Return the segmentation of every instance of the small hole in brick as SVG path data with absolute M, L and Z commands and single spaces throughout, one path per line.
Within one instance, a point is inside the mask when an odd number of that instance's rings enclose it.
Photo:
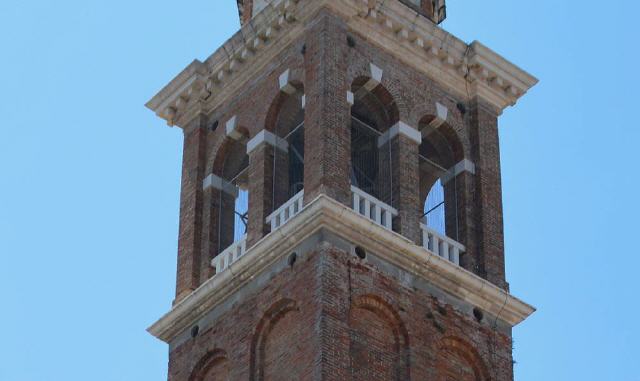
M 348 46 L 352 48 L 355 47 L 356 43 L 353 37 L 349 35 L 347 37 L 347 42 Z
M 294 266 L 297 260 L 297 253 L 294 252 L 289 256 L 288 261 L 289 266 L 292 267 Z
M 484 318 L 484 314 L 483 311 L 478 308 L 474 308 L 473 313 L 473 314 L 475 318 L 478 322 L 482 322 Z
M 445 306 L 439 305 L 438 306 L 438 311 L 441 315 L 445 316 L 447 315 L 447 311 Z
M 191 333 L 191 337 L 194 338 L 199 334 L 199 326 L 197 325 L 193 327 L 192 326 Z
M 211 131 L 215 131 L 218 127 L 219 125 L 219 121 L 217 120 L 213 122 L 210 128 Z
M 301 49 L 301 54 L 304 55 L 306 54 L 306 48 L 307 50 L 306 44 L 303 44 L 302 48 Z
M 365 259 L 367 255 L 366 251 L 363 247 L 359 246 L 358 245 L 355 249 L 355 252 L 357 256 L 361 259 Z
M 433 324 L 436 329 L 441 333 L 443 334 L 447 331 L 446 330 L 441 324 L 436 321 L 434 321 Z
M 457 109 L 458 109 L 460 113 L 464 115 L 466 112 L 466 105 L 465 107 L 464 103 L 459 102 L 458 104 L 457 102 Z
M 430 311 L 426 314 L 426 318 L 430 320 L 433 320 L 435 317 L 431 311 Z

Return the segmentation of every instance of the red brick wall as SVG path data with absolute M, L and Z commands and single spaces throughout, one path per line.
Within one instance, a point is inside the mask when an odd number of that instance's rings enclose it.
M 202 193 L 202 181 L 209 173 L 217 173 L 227 154 L 224 123 L 235 114 L 239 126 L 251 138 L 265 128 L 271 129 L 283 98 L 277 79 L 288 68 L 295 85 L 306 92 L 305 129 L 305 163 L 304 178 L 306 203 L 322 192 L 345 204 L 350 204 L 350 107 L 345 96 L 353 84 L 370 76 L 369 67 L 371 62 L 384 70 L 382 85 L 374 92 L 386 95 L 384 101 L 387 106 L 393 105 L 393 119 L 402 121 L 417 129 L 435 116 L 435 105 L 437 101 L 449 108 L 449 118 L 439 131 L 451 145 L 455 162 L 467 157 L 477 165 L 477 175 L 460 174 L 453 185 L 447 185 L 447 233 L 468 248 L 462 259 L 463 267 L 504 288 L 508 288 L 505 278 L 500 164 L 496 114 L 476 101 L 467 101 L 449 93 L 426 76 L 412 69 L 389 54 L 369 44 L 365 38 L 350 32 L 342 20 L 323 10 L 307 27 L 306 35 L 291 43 L 274 63 L 267 66 L 261 76 L 249 80 L 243 89 L 205 117 L 198 118 L 185 134 L 177 288 L 178 300 L 213 275 L 208 263 L 218 254 L 216 207 L 215 192 Z M 417 223 L 422 213 L 425 189 L 419 189 L 421 181 L 415 158 L 416 147 L 407 139 L 402 137 L 393 144 L 392 164 L 393 202 L 401 213 L 394 223 L 396 231 L 419 244 L 421 239 Z M 249 236 L 250 246 L 270 231 L 263 221 L 273 210 L 272 153 L 258 149 L 251 157 L 249 197 Z M 220 127 L 212 132 L 208 130 L 215 120 Z M 349 46 L 346 36 L 351 36 L 355 46 Z
M 439 380 L 512 381 L 511 342 L 509 333 L 494 330 L 488 317 L 480 324 L 470 311 L 449 299 L 434 296 L 425 286 L 399 281 L 396 272 L 375 261 L 371 253 L 365 261 L 334 247 L 322 246 L 300 256 L 295 265 L 277 264 L 281 270 L 273 271 L 270 279 L 258 279 L 244 289 L 241 296 L 217 308 L 200 322 L 200 332 L 194 339 L 188 335 L 171 345 L 169 381 L 192 381 L 201 374 L 227 373 L 230 380 L 371 380 Z

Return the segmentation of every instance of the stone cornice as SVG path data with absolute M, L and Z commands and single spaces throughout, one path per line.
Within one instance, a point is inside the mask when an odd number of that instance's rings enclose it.
M 148 107 L 171 125 L 185 126 L 197 113 L 208 112 L 238 92 L 246 82 L 256 75 L 294 40 L 303 34 L 305 22 L 314 17 L 321 8 L 328 8 L 337 14 L 342 15 L 351 29 L 363 36 L 371 43 L 391 53 L 397 58 L 433 79 L 446 89 L 462 99 L 480 98 L 500 113 L 507 107 L 512 105 L 532 87 L 537 83 L 536 79 L 477 41 L 468 45 L 404 5 L 397 1 L 371 0 L 274 0 L 204 62 L 196 60 L 147 103 Z
M 349 208 L 324 195 L 320 195 L 304 208 L 303 211 L 279 229 L 268 235 L 247 251 L 242 258 L 230 266 L 229 270 L 210 279 L 191 294 L 174 306 L 172 310 L 149 328 L 149 333 L 168 343 L 177 335 L 189 327 L 210 310 L 221 303 L 276 262 L 286 256 L 300 243 L 315 233 L 324 229 L 356 245 L 360 245 L 381 259 L 426 280 L 450 295 L 480 308 L 511 326 L 517 325 L 533 313 L 535 309 L 496 286 L 450 262 L 434 255 L 398 234 L 388 230 L 359 215 Z

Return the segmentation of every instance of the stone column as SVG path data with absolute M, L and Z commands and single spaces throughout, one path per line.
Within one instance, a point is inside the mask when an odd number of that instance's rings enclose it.
M 305 172 L 304 176 L 305 202 L 309 202 L 320 194 L 325 194 L 346 205 L 350 204 L 351 195 L 350 186 L 350 106 L 347 100 L 347 92 L 350 86 L 346 83 L 347 65 L 345 49 L 347 49 L 346 35 L 344 22 L 323 10 L 307 25 L 305 59 L 305 85 L 306 101 L 305 124 Z
M 200 265 L 202 229 L 203 194 L 203 182 L 205 170 L 207 130 L 205 128 L 206 119 L 202 115 L 193 121 L 184 130 L 183 160 L 181 190 L 177 272 L 176 281 L 176 298 L 174 303 L 178 302 L 198 287 L 200 279 Z

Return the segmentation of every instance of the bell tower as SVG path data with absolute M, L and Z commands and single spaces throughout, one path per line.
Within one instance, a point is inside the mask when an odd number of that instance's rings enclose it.
M 501 177 L 497 118 L 537 83 L 536 79 L 478 41 L 468 44 L 437 26 L 446 16 L 445 0 L 237 0 L 243 28 L 204 61 L 194 60 L 146 104 L 149 109 L 184 133 L 176 293 L 171 310 L 148 329 L 150 333 L 169 344 L 169 381 L 253 380 L 365 380 L 508 381 L 513 379 L 512 329 L 534 312 L 534 308 L 510 294 L 505 274 Z

